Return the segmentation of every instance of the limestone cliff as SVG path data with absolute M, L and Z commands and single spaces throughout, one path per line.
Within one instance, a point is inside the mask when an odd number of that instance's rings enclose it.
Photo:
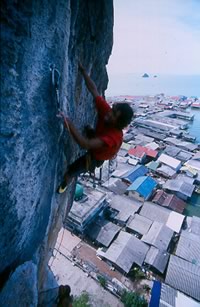
M 15 306 L 37 305 L 37 292 L 42 286 L 47 264 L 58 232 L 72 203 L 75 182 L 71 183 L 67 193 L 61 196 L 56 194 L 56 189 L 61 180 L 65 166 L 74 161 L 82 152 L 63 128 L 60 121 L 56 116 L 58 109 L 52 84 L 50 67 L 53 63 L 60 72 L 59 96 L 61 108 L 74 122 L 81 130 L 87 123 L 94 124 L 95 111 L 92 102 L 92 98 L 86 89 L 83 79 L 78 71 L 78 59 L 87 67 L 101 94 L 105 90 L 108 82 L 106 67 L 112 49 L 113 11 L 112 0 L 53 0 L 35 1 L 1 0 L 1 130 L 0 134 L 1 146 L 1 169 L 0 182 L 1 186 L 0 227 L 0 252 L 1 294 L 0 305 L 7 301 L 6 307 L 15 302 Z

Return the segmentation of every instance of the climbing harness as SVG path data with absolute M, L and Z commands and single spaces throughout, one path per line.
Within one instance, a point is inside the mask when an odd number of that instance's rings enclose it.
M 60 77 L 60 73 L 58 69 L 56 68 L 55 64 L 51 64 L 49 67 L 51 72 L 52 72 L 52 84 L 55 90 L 56 100 L 59 113 L 61 111 L 59 95 L 59 87 Z

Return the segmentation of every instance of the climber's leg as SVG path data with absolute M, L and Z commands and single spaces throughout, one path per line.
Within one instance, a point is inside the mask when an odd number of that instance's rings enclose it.
M 68 184 L 72 178 L 88 171 L 87 166 L 87 154 L 85 154 L 85 155 L 81 157 L 71 164 L 68 169 L 65 173 L 63 179 L 63 180 L 57 191 L 59 194 L 64 193 L 66 189 Z

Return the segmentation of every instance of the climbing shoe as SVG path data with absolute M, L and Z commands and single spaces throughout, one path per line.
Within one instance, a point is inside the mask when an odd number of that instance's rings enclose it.
M 57 192 L 59 194 L 61 194 L 65 192 L 67 188 L 67 184 L 64 182 L 58 187 Z

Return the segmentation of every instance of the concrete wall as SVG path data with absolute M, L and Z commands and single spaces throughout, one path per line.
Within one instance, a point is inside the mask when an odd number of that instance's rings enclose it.
M 2 294 L 0 298 L 0 305 L 4 305 L 9 300 L 11 293 L 15 293 L 12 298 L 16 306 L 35 305 L 37 300 L 37 294 L 35 289 L 42 288 L 47 263 L 58 232 L 67 213 L 72 203 L 75 181 L 70 184 L 67 194 L 61 196 L 56 194 L 56 188 L 61 181 L 64 169 L 79 156 L 83 153 L 73 141 L 56 116 L 58 110 L 51 78 L 50 65 L 55 64 L 61 75 L 59 90 L 61 109 L 72 119 L 80 130 L 87 124 L 94 124 L 95 112 L 91 95 L 87 91 L 82 77 L 78 71 L 78 59 L 86 66 L 101 93 L 106 89 L 108 79 L 106 71 L 106 65 L 112 50 L 113 8 L 112 0 L 78 0 L 74 1 L 64 0 L 25 1 L 1 0 L 1 130 L 0 134 L 1 148 L 1 167 L 0 182 L 1 186 L 0 227 L 0 267 Z M 20 286 L 20 281 L 26 273 L 34 282 L 35 286 L 29 289 Z M 29 302 L 23 297 L 24 291 L 32 291 Z M 18 277 L 18 283 L 11 282 L 16 273 Z

